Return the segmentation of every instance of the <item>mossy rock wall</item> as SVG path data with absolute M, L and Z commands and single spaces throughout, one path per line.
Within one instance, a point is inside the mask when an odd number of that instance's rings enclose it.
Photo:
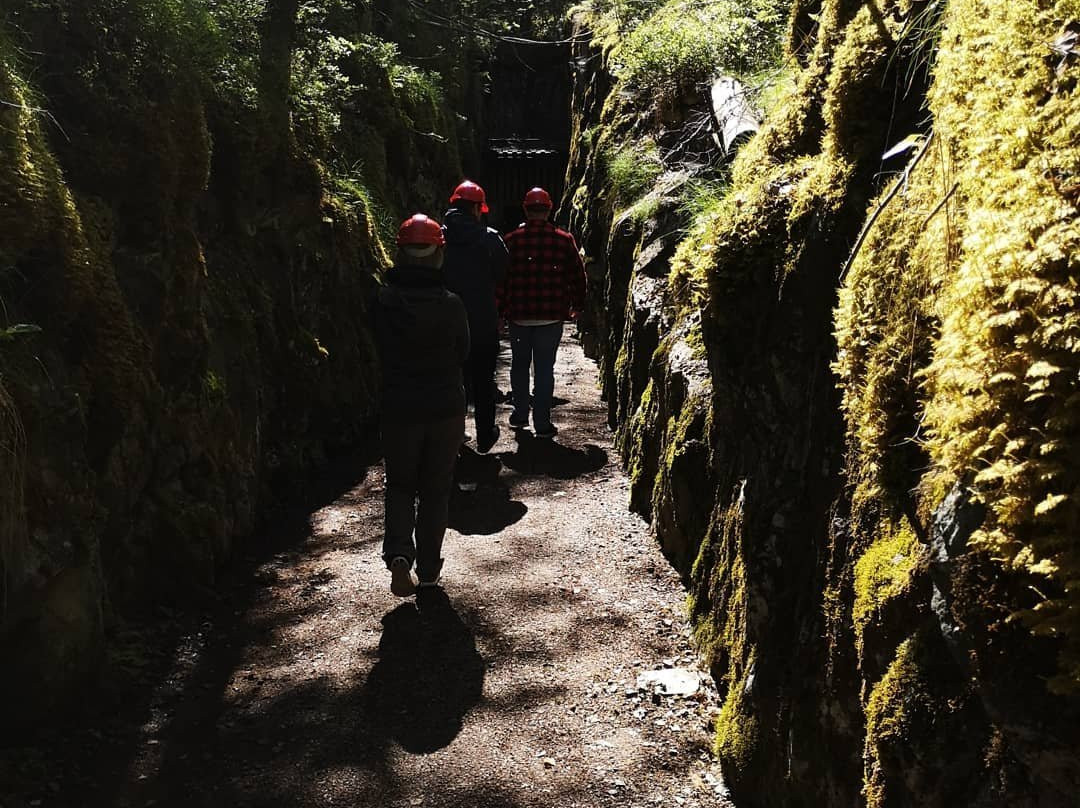
M 0 474 L 6 486 L 0 501 L 0 677 L 5 730 L 42 717 L 94 677 L 106 632 L 120 620 L 211 586 L 239 543 L 257 546 L 264 510 L 335 451 L 373 445 L 378 370 L 368 323 L 368 302 L 388 259 L 381 237 L 388 221 L 410 208 L 437 212 L 461 170 L 454 113 L 424 88 L 421 74 L 339 53 L 341 69 L 366 70 L 367 84 L 343 83 L 338 107 L 326 107 L 298 57 L 287 97 L 272 98 L 258 66 L 258 44 L 228 45 L 209 62 L 191 44 L 209 41 L 186 27 L 212 23 L 211 34 L 227 35 L 229 20 L 187 16 L 192 6 L 119 0 L 108 4 L 14 3 L 0 18 Z M 318 29 L 285 32 L 298 49 L 307 38 L 322 47 Z M 236 23 L 249 36 L 264 30 L 262 17 Z
M 1077 26 L 1077 3 L 956 0 L 942 3 L 826 0 L 791 4 L 787 63 L 793 74 L 769 106 L 763 130 L 737 157 L 724 198 L 704 215 L 680 222 L 684 236 L 674 250 L 655 245 L 655 225 L 681 208 L 665 203 L 644 223 L 605 197 L 603 145 L 662 135 L 680 103 L 649 101 L 622 84 L 610 37 L 591 19 L 598 76 L 584 77 L 577 86 L 578 138 L 569 176 L 579 189 L 573 218 L 590 254 L 600 359 L 612 421 L 632 480 L 631 506 L 652 520 L 658 540 L 688 582 L 694 628 L 726 701 L 717 722 L 716 747 L 739 806 L 1070 805 L 1080 783 L 1075 614 L 1077 439 L 1076 245 L 1080 58 L 1060 45 Z M 907 148 L 886 159 L 886 150 L 909 137 Z

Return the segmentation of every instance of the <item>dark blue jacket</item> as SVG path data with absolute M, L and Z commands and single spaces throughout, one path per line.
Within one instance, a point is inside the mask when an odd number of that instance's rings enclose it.
M 447 241 L 443 269 L 447 289 L 459 296 L 466 307 L 472 339 L 477 344 L 488 341 L 494 343 L 497 339 L 498 313 L 496 303 L 496 290 L 505 277 L 508 264 L 508 251 L 497 231 L 486 227 L 468 212 L 452 208 L 447 212 L 443 229 Z
M 460 299 L 446 289 L 441 271 L 427 268 L 400 266 L 390 270 L 386 277 L 386 285 L 379 290 L 374 312 L 375 336 L 382 369 L 382 410 L 384 420 L 409 423 L 425 423 L 464 414 L 466 405 L 462 374 L 462 366 L 469 353 L 469 333 L 466 314 Z

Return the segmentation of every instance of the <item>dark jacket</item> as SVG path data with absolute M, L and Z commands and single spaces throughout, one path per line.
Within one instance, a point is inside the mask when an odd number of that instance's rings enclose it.
M 486 227 L 468 212 L 452 208 L 447 212 L 443 229 L 447 243 L 443 270 L 447 288 L 461 298 L 467 311 L 472 338 L 477 343 L 488 340 L 494 343 L 497 339 L 498 312 L 496 302 L 496 289 L 503 281 L 508 263 L 508 251 L 499 234 L 494 230 Z
M 382 408 L 384 421 L 421 423 L 465 414 L 466 406 L 462 377 L 462 366 L 469 352 L 469 331 L 466 313 L 461 300 L 445 288 L 442 271 L 401 265 L 390 270 L 386 277 L 386 285 L 379 290 L 374 311 L 376 341 L 382 368 Z

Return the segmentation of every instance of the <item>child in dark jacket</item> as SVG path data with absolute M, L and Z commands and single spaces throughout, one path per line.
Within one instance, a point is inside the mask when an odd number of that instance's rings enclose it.
M 448 521 L 448 506 L 456 457 L 463 441 L 466 407 L 461 368 L 468 355 L 470 341 L 467 315 L 461 299 L 446 290 L 442 270 L 445 241 L 439 223 L 419 214 L 402 224 L 398 236 L 399 256 L 379 292 L 375 312 L 375 334 L 382 367 L 382 439 L 386 476 L 383 556 L 391 573 L 391 592 L 405 598 L 418 588 L 437 586 L 442 568 L 441 549 Z

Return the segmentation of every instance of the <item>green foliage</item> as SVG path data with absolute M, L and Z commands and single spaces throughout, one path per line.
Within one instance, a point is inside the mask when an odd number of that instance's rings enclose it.
M 15 34 L 16 46 L 19 35 L 34 36 L 40 28 L 51 27 L 59 18 L 69 34 L 93 42 L 96 59 L 79 65 L 79 77 L 88 87 L 103 84 L 106 80 L 115 87 L 146 88 L 181 75 L 190 78 L 211 75 L 224 56 L 221 30 L 208 0 L 100 0 L 88 3 L 73 3 L 60 0 L 10 0 L 4 21 Z
M 682 194 L 680 207 L 685 217 L 693 226 L 711 219 L 719 214 L 724 199 L 730 189 L 730 178 L 725 177 L 716 179 L 704 178 L 696 178 L 688 181 Z
M 615 49 L 613 56 L 618 74 L 632 86 L 646 91 L 671 93 L 694 87 L 724 72 L 742 74 L 752 73 L 778 61 L 782 46 L 784 25 L 788 3 L 783 0 L 721 0 L 705 4 L 689 0 L 676 0 L 666 3 L 632 31 Z
M 11 342 L 18 338 L 41 333 L 42 331 L 41 327 L 33 324 L 23 323 L 19 323 L 4 328 L 0 328 L 0 342 Z
M 566 0 L 461 0 L 458 18 L 466 27 L 473 23 L 487 30 L 506 35 L 529 38 L 550 39 L 561 36 L 564 31 L 567 8 L 571 4 Z
M 940 281 L 941 334 L 926 375 L 931 456 L 947 481 L 970 482 L 990 515 L 972 541 L 1010 569 L 1030 576 L 1039 598 L 1031 608 L 1018 611 L 1034 632 L 1063 640 L 1062 673 L 1052 685 L 1062 691 L 1080 691 L 1080 409 L 1080 198 L 1075 191 L 1080 168 L 1080 85 L 1056 72 L 1058 60 L 1046 58 L 1046 45 L 1061 33 L 1061 19 L 1075 18 L 1080 6 L 1076 1 L 1048 4 L 1028 0 L 988 4 L 956 0 L 946 10 L 946 36 L 956 44 L 941 51 L 931 106 L 957 154 L 956 180 L 966 205 L 961 222 L 964 251 Z M 1010 76 L 1008 92 L 985 92 L 987 76 Z
M 372 237 L 372 246 L 381 265 L 388 266 L 391 261 L 384 245 L 393 244 L 398 224 L 397 218 L 393 215 L 385 204 L 379 201 L 366 184 L 361 171 L 337 173 L 330 180 L 336 198 L 340 200 L 351 214 L 355 215 L 358 221 L 366 222 Z
M 225 379 L 212 370 L 207 370 L 203 379 L 203 390 L 204 394 L 210 401 L 218 404 L 223 403 L 227 400 L 227 384 Z
M 191 6 L 207 5 L 215 29 L 213 38 L 207 41 L 215 45 L 215 60 L 204 73 L 211 79 L 216 90 L 229 105 L 248 110 L 255 109 L 257 101 L 257 87 L 259 72 L 259 37 L 252 35 L 260 29 L 265 7 L 265 0 L 195 0 Z
M 576 6 L 571 10 L 572 14 L 584 14 L 590 17 L 599 34 L 615 32 L 623 33 L 632 30 L 641 24 L 653 12 L 664 4 L 665 0 L 589 0 Z
M 1060 178 L 1077 175 L 1080 95 L 1073 86 L 1059 86 L 1037 43 L 1052 40 L 1058 29 L 1057 17 L 1030 4 L 993 4 L 977 13 L 973 3 L 952 3 L 940 20 L 925 16 L 907 24 L 923 38 L 938 38 L 944 24 L 953 44 L 941 50 L 931 102 L 937 139 L 930 156 L 904 182 L 904 192 L 883 210 L 852 267 L 837 315 L 838 358 L 856 506 L 920 486 L 927 510 L 953 485 L 971 486 L 990 514 L 971 542 L 1014 572 L 1029 575 L 1039 598 L 1032 607 L 1013 606 L 1035 631 L 1064 640 L 1062 673 L 1053 686 L 1066 691 L 1080 686 L 1080 557 L 1075 540 L 1080 516 L 1076 495 L 1080 474 L 1075 448 L 1080 439 L 1080 328 L 1076 257 L 1080 249 L 1076 199 L 1063 194 Z M 919 482 L 902 448 L 916 441 L 928 450 L 935 467 Z M 1016 76 L 1008 96 L 985 89 L 985 75 Z
M 627 207 L 650 190 L 664 171 L 655 143 L 649 140 L 626 143 L 620 147 L 611 148 L 606 154 L 605 165 L 612 198 L 619 207 Z
M 947 6 L 947 0 L 930 0 L 925 6 L 911 13 L 899 35 L 894 57 L 905 65 L 905 91 L 910 91 L 919 79 L 929 79 L 935 65 L 945 21 L 944 12 Z

